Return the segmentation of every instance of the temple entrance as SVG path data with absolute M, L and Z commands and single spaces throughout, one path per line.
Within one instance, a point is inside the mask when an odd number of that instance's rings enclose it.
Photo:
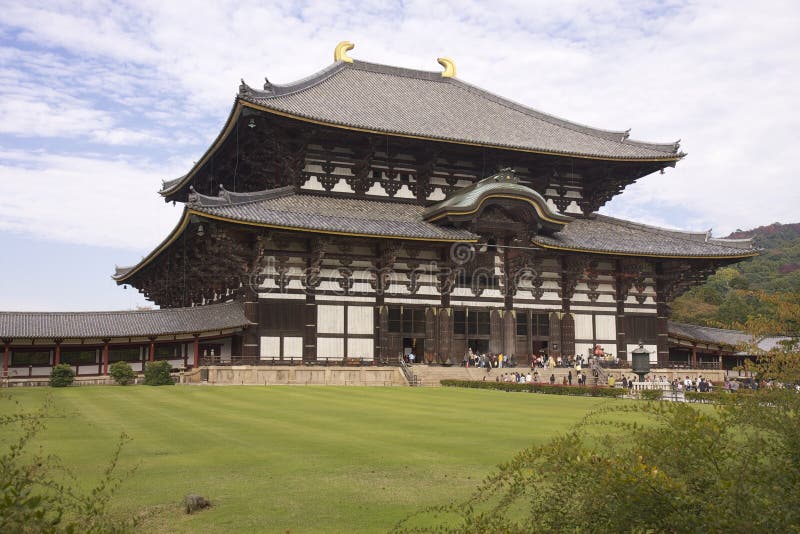
M 412 351 L 415 357 L 414 363 L 424 363 L 425 345 L 425 341 L 424 337 L 404 337 L 402 341 L 403 349 L 403 358 L 407 363 L 411 363 L 409 356 Z
M 467 347 L 472 348 L 473 354 L 488 354 L 489 350 L 489 339 L 467 339 Z

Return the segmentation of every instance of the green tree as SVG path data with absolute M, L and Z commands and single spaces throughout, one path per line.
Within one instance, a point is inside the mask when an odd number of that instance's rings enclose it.
M 166 361 L 147 362 L 144 372 L 144 383 L 147 385 L 157 386 L 162 385 L 173 385 L 174 383 L 170 375 L 171 365 Z
M 56 456 L 43 456 L 33 452 L 37 435 L 44 430 L 46 419 L 56 409 L 49 399 L 39 410 L 31 412 L 14 405 L 11 397 L 6 395 L 0 401 L 7 404 L 0 412 L 0 426 L 13 427 L 14 431 L 2 433 L 9 439 L 2 442 L 0 457 L 0 532 L 17 533 L 106 533 L 125 532 L 133 526 L 132 522 L 119 521 L 110 517 L 107 512 L 108 503 L 117 487 L 131 472 L 120 473 L 117 468 L 123 445 L 129 439 L 123 434 L 99 483 L 88 492 L 84 491 Z
M 54 366 L 51 371 L 49 383 L 51 387 L 65 387 L 70 386 L 74 381 L 75 377 L 75 373 L 70 365 L 62 363 Z
M 791 385 L 800 382 L 800 347 L 797 334 L 800 326 L 800 298 L 796 295 L 759 295 L 772 309 L 749 319 L 746 326 L 757 341 L 767 334 L 785 333 L 789 338 L 767 351 L 758 351 L 754 368 L 762 378 L 774 380 L 775 386 L 750 394 L 724 394 L 714 407 L 668 402 L 616 402 L 591 413 L 571 432 L 544 445 L 523 450 L 480 485 L 469 500 L 431 508 L 402 520 L 395 528 L 396 532 L 765 532 L 800 532 L 800 394 L 793 388 L 777 387 L 778 382 Z
M 121 385 L 127 385 L 134 382 L 135 377 L 135 373 L 130 365 L 126 362 L 122 361 L 118 361 L 110 365 L 109 370 L 109 374 L 115 382 Z

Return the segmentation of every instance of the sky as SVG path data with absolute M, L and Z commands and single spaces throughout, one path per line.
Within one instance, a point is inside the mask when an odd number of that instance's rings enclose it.
M 228 116 L 241 79 L 258 88 L 266 75 L 272 83 L 289 83 L 330 65 L 335 44 L 346 39 L 356 44 L 352 58 L 410 68 L 440 72 L 436 57 L 453 57 L 460 79 L 538 110 L 603 129 L 631 131 L 631 138 L 653 142 L 680 142 L 688 156 L 672 169 L 640 179 L 602 209 L 602 213 L 645 223 L 690 230 L 712 230 L 716 237 L 766 224 L 799 222 L 800 191 L 794 167 L 800 121 L 800 1 L 698 1 L 531 0 L 358 2 L 245 0 L 210 2 L 136 0 L 132 2 L 0 0 L 0 310 L 39 311 L 129 309 L 150 304 L 133 289 L 118 287 L 110 278 L 115 265 L 133 265 L 157 245 L 177 223 L 182 207 L 168 204 L 157 194 L 162 182 L 183 175 L 211 144 Z

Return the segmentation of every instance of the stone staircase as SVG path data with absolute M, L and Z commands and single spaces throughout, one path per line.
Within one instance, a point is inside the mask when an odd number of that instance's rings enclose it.
M 418 385 L 425 387 L 441 387 L 440 381 L 446 379 L 483 381 L 481 380 L 492 381 L 505 373 L 513 373 L 517 372 L 526 374 L 530 371 L 529 367 L 499 368 L 492 368 L 489 374 L 485 368 L 478 368 L 472 367 L 468 368 L 451 366 L 451 367 L 419 364 L 410 366 L 410 371 L 417 377 Z M 539 369 L 539 383 L 549 383 L 550 375 L 555 375 L 556 384 L 561 384 L 570 371 L 572 371 L 573 384 L 577 384 L 576 370 L 567 368 L 557 368 L 553 369 Z M 590 373 L 586 385 L 593 385 L 593 380 Z M 584 369 L 584 374 L 590 370 Z

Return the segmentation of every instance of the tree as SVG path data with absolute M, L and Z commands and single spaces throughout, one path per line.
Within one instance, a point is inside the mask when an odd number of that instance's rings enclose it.
M 133 524 L 115 520 L 107 515 L 107 506 L 116 488 L 131 472 L 121 473 L 116 469 L 124 445 L 128 438 L 123 434 L 99 483 L 87 493 L 82 490 L 56 456 L 43 456 L 31 453 L 35 438 L 45 427 L 46 418 L 55 408 L 49 399 L 38 411 L 23 411 L 19 406 L 9 406 L 0 411 L 0 427 L 13 427 L 2 435 L 13 436 L 2 442 L 0 457 L 0 532 L 29 533 L 111 533 L 128 531 Z M 0 400 L 10 404 L 14 401 L 6 394 Z
M 115 382 L 121 385 L 127 385 L 133 382 L 135 378 L 135 374 L 131 366 L 127 362 L 119 361 L 110 365 L 109 370 L 109 374 Z
M 587 415 L 574 430 L 544 445 L 523 450 L 484 481 L 467 501 L 427 509 L 402 520 L 394 532 L 739 532 L 800 532 L 800 393 L 793 388 L 779 388 L 776 383 L 793 384 L 800 380 L 800 353 L 797 334 L 800 323 L 800 298 L 796 295 L 760 295 L 773 308 L 767 313 L 752 317 L 746 324 L 756 341 L 766 334 L 789 333 L 788 339 L 769 350 L 758 351 L 755 368 L 761 377 L 775 380 L 776 386 L 748 394 L 727 394 L 715 407 L 666 402 L 616 402 Z
M 144 383 L 147 385 L 159 386 L 160 385 L 173 385 L 174 383 L 170 375 L 171 365 L 166 361 L 158 361 L 156 362 L 150 362 L 146 364 L 144 372 Z
M 75 373 L 70 365 L 62 363 L 54 366 L 51 371 L 49 383 L 51 387 L 65 387 L 70 386 L 74 381 L 75 377 Z

